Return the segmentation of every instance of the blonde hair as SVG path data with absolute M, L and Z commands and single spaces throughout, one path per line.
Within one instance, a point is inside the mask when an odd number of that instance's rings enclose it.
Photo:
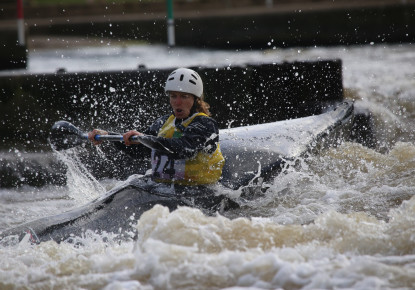
M 202 94 L 200 98 L 196 97 L 195 98 L 195 102 L 194 107 L 197 113 L 198 112 L 203 113 L 207 115 L 207 116 L 211 116 L 211 114 L 209 110 L 210 109 L 210 105 L 202 99 L 204 99 L 204 94 Z

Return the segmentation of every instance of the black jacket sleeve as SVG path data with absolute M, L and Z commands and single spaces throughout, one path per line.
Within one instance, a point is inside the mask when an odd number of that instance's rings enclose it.
M 134 158 L 145 157 L 149 157 L 152 150 L 145 146 L 140 144 L 136 144 L 129 146 L 124 145 L 124 143 L 120 142 L 115 142 L 114 144 L 117 149 L 122 151 Z M 152 125 L 142 132 L 144 134 L 148 135 L 157 136 L 158 133 L 161 128 L 170 115 L 164 115 L 156 120 Z
M 214 119 L 204 116 L 198 116 L 185 128 L 179 124 L 176 124 L 177 128 L 181 129 L 183 135 L 179 138 L 171 138 L 155 137 L 155 139 L 168 150 L 161 153 L 168 155 L 174 159 L 186 159 L 194 157 L 198 153 L 203 151 L 207 153 L 212 153 L 216 150 L 219 139 L 219 131 L 217 123 Z M 125 151 L 128 155 L 136 156 L 145 152 L 148 153 L 149 151 L 144 145 L 138 145 L 126 146 L 121 143 L 116 146 L 121 150 Z M 166 115 L 156 120 L 146 131 L 142 132 L 147 135 L 157 136 L 159 131 L 170 115 Z
M 168 155 L 174 159 L 186 159 L 194 157 L 198 153 L 202 151 L 208 153 L 212 153 L 216 150 L 219 139 L 219 130 L 216 121 L 210 117 L 202 116 L 198 116 L 185 128 L 176 124 L 177 128 L 181 129 L 183 135 L 179 138 L 167 138 L 157 137 L 160 143 L 165 147 L 169 149 L 172 153 L 164 152 L 163 153 Z
M 159 118 L 151 125 L 144 131 L 142 133 L 146 135 L 158 136 L 158 133 L 163 125 L 167 120 L 169 118 L 170 114 L 166 115 L 165 115 Z

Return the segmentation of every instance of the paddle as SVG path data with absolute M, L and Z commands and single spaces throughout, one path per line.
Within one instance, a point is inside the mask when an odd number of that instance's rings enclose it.
M 64 150 L 78 146 L 83 144 L 88 141 L 88 134 L 83 132 L 75 126 L 69 122 L 65 121 L 58 121 L 52 126 L 49 139 L 54 148 L 59 151 Z M 155 136 L 145 135 L 139 136 L 133 136 L 129 139 L 133 141 L 138 141 L 144 145 L 152 149 L 163 151 L 170 153 L 172 153 L 172 151 L 159 142 Z M 122 135 L 95 135 L 94 139 L 98 141 L 123 142 L 124 141 Z

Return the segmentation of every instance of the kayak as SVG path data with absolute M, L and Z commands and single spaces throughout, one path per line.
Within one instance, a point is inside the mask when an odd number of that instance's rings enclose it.
M 229 129 L 220 130 L 220 144 L 222 153 L 225 158 L 225 164 L 223 170 L 221 183 L 228 187 L 235 189 L 254 181 L 256 177 L 265 177 L 271 173 L 277 174 L 287 161 L 292 161 L 314 151 L 315 152 L 330 146 L 334 146 L 341 140 L 348 139 L 351 132 L 354 113 L 353 101 L 344 101 L 329 109 L 323 114 L 301 118 Z
M 132 176 L 126 182 L 87 204 L 78 208 L 60 214 L 39 219 L 0 233 L 0 240 L 5 237 L 15 236 L 7 241 L 11 243 L 19 242 L 25 238 L 29 239 L 33 244 L 51 240 L 58 242 L 64 241 L 75 242 L 77 237 L 83 236 L 90 231 L 100 234 L 104 232 L 116 234 L 118 239 L 134 238 L 135 233 L 132 225 L 144 212 L 151 209 L 157 204 L 167 207 L 171 212 L 181 206 L 189 206 L 199 208 L 207 215 L 222 211 L 228 207 L 231 201 L 223 196 L 216 196 L 212 188 L 204 187 L 183 188 L 183 187 L 174 188 L 170 185 L 153 182 L 148 176 Z
M 91 231 L 97 233 L 106 232 L 116 234 L 120 239 L 134 238 L 135 234 L 133 221 L 139 219 L 142 214 L 157 204 L 168 207 L 171 212 L 181 206 L 189 206 L 198 208 L 208 215 L 238 207 L 238 203 L 214 190 L 219 185 L 194 187 L 174 186 L 153 182 L 149 176 L 131 176 L 125 182 L 98 198 L 85 205 L 58 215 L 39 219 L 2 232 L 0 236 L 1 243 L 18 242 L 26 238 L 35 243 L 53 240 L 57 242 L 66 241 L 76 242 L 76 237 L 82 236 Z M 327 146 L 334 146 L 350 134 L 353 116 L 353 102 L 345 101 L 319 115 L 283 121 L 220 130 L 220 143 L 225 162 L 220 182 L 222 186 L 234 189 L 252 185 L 260 178 L 264 179 L 273 174 L 278 174 L 286 162 L 295 160 Z

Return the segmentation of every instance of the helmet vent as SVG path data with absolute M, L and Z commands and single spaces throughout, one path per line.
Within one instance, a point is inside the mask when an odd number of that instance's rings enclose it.
M 189 82 L 195 85 L 196 85 L 196 82 L 192 80 L 189 80 Z
M 181 74 L 180 79 L 180 81 L 183 81 L 184 75 L 185 74 Z

